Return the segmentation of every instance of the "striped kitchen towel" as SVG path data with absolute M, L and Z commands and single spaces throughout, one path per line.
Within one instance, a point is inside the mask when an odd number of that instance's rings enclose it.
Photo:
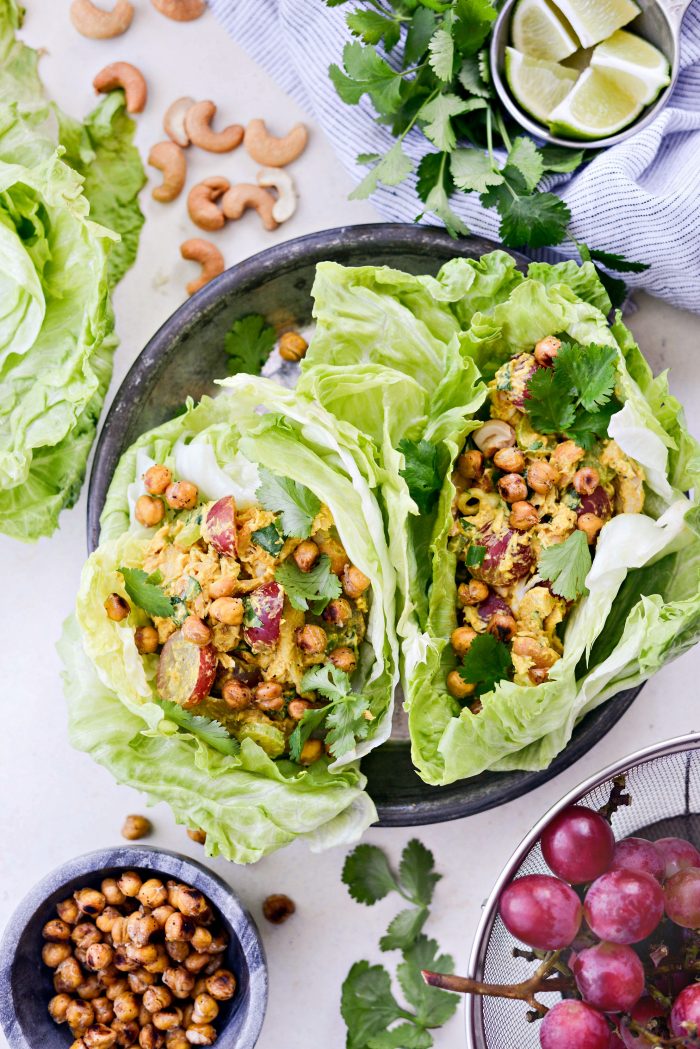
M 559 176 L 551 183 L 573 211 L 572 234 L 592 246 L 652 264 L 646 273 L 625 275 L 630 285 L 641 286 L 675 304 L 700 312 L 700 0 L 694 0 L 683 23 L 681 72 L 670 102 L 652 124 L 631 138 L 603 152 L 571 177 Z M 210 6 L 228 32 L 320 124 L 352 178 L 358 182 L 368 170 L 355 162 L 358 153 L 384 153 L 393 142 L 389 130 L 375 121 L 373 108 L 366 96 L 357 107 L 341 103 L 327 75 L 330 63 L 342 63 L 343 46 L 351 37 L 345 22 L 346 6 L 328 8 L 323 0 L 209 0 Z M 396 187 L 379 187 L 372 199 L 379 212 L 390 221 L 412 221 L 424 208 L 415 191 L 415 176 Z M 498 217 L 494 211 L 482 208 L 476 195 L 456 194 L 452 206 L 473 232 L 498 240 Z M 417 129 L 404 142 L 406 152 L 416 161 L 433 148 Z

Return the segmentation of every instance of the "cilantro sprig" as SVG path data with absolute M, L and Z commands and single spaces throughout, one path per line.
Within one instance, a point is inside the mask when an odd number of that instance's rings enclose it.
M 275 344 L 276 338 L 274 329 L 266 323 L 265 318 L 258 314 L 250 314 L 234 321 L 231 328 L 224 338 L 225 350 L 229 359 L 229 372 L 233 374 L 240 373 L 259 374 Z
M 613 399 L 618 351 L 614 347 L 592 344 L 586 347 L 574 343 L 562 343 L 552 368 L 538 368 L 527 384 L 527 408 L 533 427 L 543 434 L 559 434 L 569 437 L 585 449 L 590 449 L 596 440 L 607 436 L 610 419 L 616 408 Z
M 509 677 L 513 665 L 509 647 L 491 634 L 479 634 L 473 640 L 463 659 L 462 666 L 457 669 L 464 680 L 477 686 L 474 695 L 478 696 L 490 692 L 499 681 Z
M 309 488 L 289 478 L 279 476 L 261 466 L 259 473 L 261 483 L 256 492 L 257 499 L 264 508 L 280 514 L 283 532 L 287 536 L 304 539 L 310 535 L 312 524 L 321 507 L 321 502 Z
M 441 486 L 441 478 L 438 460 L 438 446 L 427 440 L 415 441 L 404 439 L 399 442 L 398 449 L 404 456 L 405 464 L 400 473 L 407 483 L 411 497 L 422 514 L 428 514 L 433 508 Z
M 338 597 L 341 592 L 341 586 L 337 576 L 332 572 L 330 558 L 326 555 L 321 555 L 314 566 L 307 572 L 302 572 L 293 561 L 286 561 L 278 567 L 275 573 L 275 579 L 283 587 L 288 598 L 293 607 L 306 612 L 309 608 L 316 614 L 320 614 L 330 601 Z
M 201 592 L 201 584 L 193 577 L 187 577 L 185 588 L 180 595 L 167 595 L 159 584 L 162 583 L 162 575 L 159 570 L 149 575 L 142 569 L 122 567 L 118 570 L 123 576 L 126 591 L 131 600 L 151 617 L 172 618 L 179 627 L 189 615 L 187 603 Z
M 542 550 L 538 564 L 538 573 L 542 578 L 550 581 L 553 593 L 569 601 L 573 601 L 586 592 L 585 581 L 593 563 L 587 539 L 583 531 L 577 529 L 563 542 L 548 547 Z
M 218 752 L 228 756 L 235 756 L 239 753 L 240 745 L 238 741 L 230 735 L 224 726 L 214 719 L 195 714 L 173 702 L 161 699 L 156 701 L 163 710 L 164 717 L 180 729 L 189 733 Z
M 436 941 L 423 933 L 439 874 L 435 872 L 433 854 L 421 843 L 413 838 L 403 850 L 398 872 L 393 871 L 384 852 L 374 845 L 360 845 L 347 856 L 342 877 L 352 897 L 359 902 L 371 905 L 394 891 L 413 906 L 395 915 L 380 942 L 381 951 L 400 950 L 402 957 L 395 970 L 398 983 L 408 1007 L 401 1004 L 395 995 L 389 971 L 382 965 L 372 965 L 366 960 L 355 962 L 342 985 L 341 1013 L 347 1025 L 347 1049 L 429 1049 L 434 1044 L 430 1029 L 443 1025 L 456 1011 L 458 1000 L 454 994 L 426 986 L 420 972 L 428 968 L 450 973 L 455 965 L 451 956 L 441 954 Z
M 291 734 L 289 741 L 289 749 L 292 760 L 298 761 L 304 744 L 315 730 L 324 725 L 326 742 L 333 757 L 338 758 L 352 749 L 356 740 L 366 739 L 373 718 L 367 700 L 362 694 L 353 692 L 348 674 L 332 665 L 315 666 L 307 671 L 301 681 L 301 693 L 318 692 L 329 701 L 326 706 L 307 710 Z

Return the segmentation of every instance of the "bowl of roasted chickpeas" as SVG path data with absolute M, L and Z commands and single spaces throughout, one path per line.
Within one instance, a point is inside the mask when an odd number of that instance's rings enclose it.
M 255 923 L 231 887 L 204 866 L 184 856 L 147 846 L 125 847 L 94 852 L 67 862 L 30 890 L 10 920 L 0 945 L 0 1024 L 11 1049 L 130 1049 L 179 1049 L 215 1045 L 232 1049 L 251 1049 L 257 1042 L 267 1005 L 268 983 L 264 952 Z

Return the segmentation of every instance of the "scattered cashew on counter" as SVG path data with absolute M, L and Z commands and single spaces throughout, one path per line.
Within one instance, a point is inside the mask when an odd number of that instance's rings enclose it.
M 240 183 L 227 190 L 222 199 L 222 209 L 225 216 L 230 219 L 239 219 L 247 208 L 251 208 L 257 211 L 263 225 L 268 230 L 273 230 L 279 225 L 273 215 L 275 200 L 262 186 L 246 183 Z
M 261 119 L 253 119 L 246 127 L 244 139 L 244 146 L 251 157 L 258 163 L 266 167 L 283 167 L 297 159 L 305 149 L 308 139 L 308 133 L 305 125 L 299 123 L 295 125 L 287 135 L 280 138 L 271 135 L 267 130 L 265 122 Z
M 163 172 L 163 180 L 161 185 L 156 187 L 152 191 L 152 197 L 156 200 L 162 202 L 170 202 L 178 197 L 185 185 L 186 173 L 186 161 L 184 151 L 174 142 L 169 140 L 160 142 L 153 146 L 149 152 L 148 164 Z
M 186 289 L 189 295 L 192 295 L 206 284 L 224 271 L 225 266 L 223 256 L 217 247 L 210 241 L 200 238 L 191 238 L 182 244 L 180 250 L 183 259 L 199 262 L 202 268 L 200 276 L 186 285 Z
M 189 192 L 187 205 L 190 218 L 200 228 L 211 231 L 222 228 L 225 223 L 225 215 L 215 202 L 230 188 L 230 183 L 226 178 L 219 176 L 210 176 L 194 186 Z
M 260 186 L 266 188 L 274 188 L 278 195 L 272 209 L 272 217 L 279 225 L 291 218 L 296 209 L 296 191 L 294 183 L 290 174 L 284 170 L 279 168 L 269 167 L 257 172 L 257 181 Z
M 220 153 L 229 152 L 238 147 L 244 138 L 244 128 L 238 124 L 230 125 L 219 132 L 214 132 L 211 127 L 211 123 L 216 113 L 217 108 L 214 102 L 208 100 L 198 102 L 191 106 L 185 114 L 185 130 L 192 144 L 210 152 Z
M 151 0 L 153 7 L 162 14 L 171 19 L 177 21 L 191 21 L 200 17 L 204 12 L 206 8 L 205 0 Z
M 187 113 L 191 107 L 195 105 L 195 100 L 187 95 L 176 100 L 168 108 L 163 119 L 163 129 L 170 139 L 182 148 L 186 148 L 190 144 L 190 140 L 185 123 Z
M 83 36 L 93 39 L 109 39 L 123 34 L 130 27 L 135 10 L 129 0 L 118 0 L 111 11 L 98 7 L 89 0 L 73 0 L 70 10 L 70 18 L 75 29 Z
M 93 79 L 93 86 L 98 93 L 107 93 L 117 88 L 123 88 L 125 94 L 126 106 L 127 111 L 131 113 L 139 113 L 143 111 L 147 98 L 147 86 L 144 77 L 136 67 L 127 62 L 114 62 L 103 68 Z

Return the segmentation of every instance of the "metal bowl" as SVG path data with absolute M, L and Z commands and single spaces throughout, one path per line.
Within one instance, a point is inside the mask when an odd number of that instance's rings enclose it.
M 42 928 L 49 919 L 56 916 L 55 905 L 83 886 L 98 886 L 103 878 L 117 876 L 125 870 L 135 870 L 151 877 L 174 878 L 199 889 L 214 906 L 229 937 L 229 946 L 222 961 L 236 976 L 238 986 L 234 998 L 223 1005 L 215 1023 L 218 1033 L 216 1045 L 222 1049 L 253 1049 L 258 1039 L 266 1010 L 268 994 L 268 977 L 263 947 L 255 922 L 230 886 L 200 863 L 177 853 L 146 846 L 126 846 L 96 851 L 71 860 L 52 872 L 32 889 L 20 904 L 10 920 L 0 944 L 0 1023 L 10 1049 L 66 1049 L 71 1039 L 67 1029 L 54 1023 L 47 1011 L 48 1002 L 54 993 L 50 970 L 41 963 Z
M 614 778 L 624 773 L 632 804 L 617 810 L 611 819 L 616 839 L 636 834 L 654 840 L 668 836 L 684 837 L 700 848 L 700 734 L 691 734 L 646 748 L 613 764 L 572 790 L 536 824 L 507 863 L 484 908 L 471 956 L 468 976 L 480 981 L 506 983 L 527 979 L 537 965 L 512 957 L 512 949 L 519 945 L 506 929 L 498 915 L 498 903 L 503 890 L 514 878 L 537 873 L 550 873 L 541 853 L 539 841 L 546 826 L 567 806 L 578 803 L 597 810 L 608 801 Z M 468 996 L 466 1003 L 467 1042 L 469 1049 L 540 1049 L 538 1025 L 526 1021 L 527 1008 L 523 1002 Z M 549 994 L 537 996 L 547 1005 L 553 1005 L 560 996 Z
M 213 381 L 228 371 L 223 337 L 237 317 L 258 312 L 278 329 L 307 326 L 311 320 L 311 290 L 317 263 L 328 259 L 345 265 L 388 265 L 414 273 L 435 274 L 444 263 L 455 256 L 477 257 L 500 246 L 482 238 L 451 239 L 442 229 L 405 224 L 373 224 L 328 230 L 296 239 L 264 251 L 228 270 L 180 307 L 147 344 L 118 389 L 98 441 L 89 487 L 87 518 L 88 547 L 91 552 L 99 543 L 99 519 L 114 471 L 123 451 L 144 432 L 179 412 L 186 395 L 196 398 L 219 391 Z M 577 727 L 570 743 L 545 771 L 533 773 L 488 773 L 444 787 L 424 785 L 412 767 L 405 717 L 399 711 L 392 739 L 365 758 L 362 765 L 383 826 L 421 825 L 464 817 L 504 803 L 542 785 L 581 757 L 611 729 L 639 693 L 638 688 L 623 692 L 585 718 Z M 512 252 L 521 267 L 527 266 L 527 258 Z

